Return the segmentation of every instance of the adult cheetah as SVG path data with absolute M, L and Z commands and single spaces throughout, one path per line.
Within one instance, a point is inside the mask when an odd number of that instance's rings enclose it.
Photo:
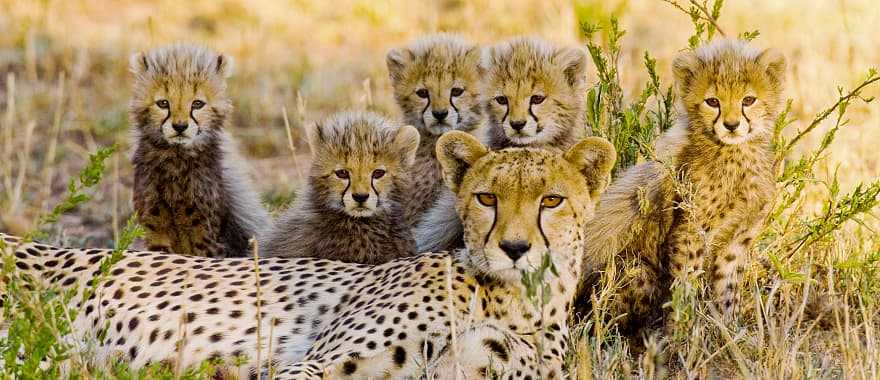
M 454 131 L 442 136 L 437 145 L 446 184 L 458 195 L 457 208 L 465 225 L 467 248 L 453 254 L 428 253 L 373 266 L 310 258 L 249 260 L 241 258 L 214 259 L 155 252 L 128 251 L 112 268 L 110 280 L 97 285 L 98 292 L 84 301 L 80 290 L 72 302 L 82 308 L 72 325 L 73 339 L 92 341 L 107 326 L 95 351 L 97 361 L 122 356 L 136 369 L 152 362 L 182 360 L 183 369 L 209 358 L 250 357 L 249 372 L 265 370 L 266 364 L 253 361 L 258 345 L 265 350 L 279 379 L 330 378 L 454 377 L 458 372 L 473 379 L 489 372 L 508 378 L 561 378 L 568 331 L 568 311 L 580 273 L 585 224 L 602 189 L 594 186 L 607 176 L 615 158 L 613 146 L 597 137 L 584 140 L 561 154 L 524 147 L 492 152 L 467 133 Z M 0 234 L 4 255 L 12 255 L 19 274 L 32 278 L 34 287 L 84 288 L 92 283 L 110 250 L 56 248 Z M 557 269 L 545 271 L 544 285 L 553 291 L 545 304 L 525 298 L 521 276 L 548 261 Z

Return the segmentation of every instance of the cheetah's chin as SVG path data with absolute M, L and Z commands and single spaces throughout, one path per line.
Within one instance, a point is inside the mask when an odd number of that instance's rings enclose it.
M 346 210 L 346 213 L 353 217 L 360 218 L 368 218 L 374 216 L 375 210 L 362 207 Z

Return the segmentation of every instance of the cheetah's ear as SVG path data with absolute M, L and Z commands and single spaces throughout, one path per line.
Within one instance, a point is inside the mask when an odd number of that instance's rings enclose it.
M 564 159 L 577 167 L 586 180 L 589 189 L 590 195 L 593 200 L 597 200 L 599 195 L 603 192 L 610 181 L 610 173 L 616 161 L 616 152 L 614 147 L 611 143 L 604 139 L 595 137 L 589 137 L 579 142 L 564 153 Z
M 402 80 L 405 69 L 410 64 L 414 57 L 411 51 L 405 48 L 393 48 L 386 54 L 386 62 L 390 77 L 393 83 Z
M 587 55 L 582 49 L 575 47 L 561 49 L 556 52 L 554 57 L 562 67 L 567 83 L 574 88 L 580 88 L 584 86 L 586 82 Z
M 700 63 L 699 59 L 695 53 L 691 51 L 687 51 L 680 54 L 675 58 L 672 65 L 673 73 L 677 88 L 681 92 L 690 87 L 694 80 L 695 73 L 699 67 Z
M 214 69 L 218 75 L 225 79 L 229 78 L 232 75 L 234 63 L 231 57 L 220 53 L 217 57 L 213 66 Z
M 774 49 L 767 49 L 758 55 L 757 60 L 760 65 L 766 69 L 766 73 L 771 80 L 778 84 L 782 83 L 784 79 L 786 66 L 786 59 L 780 52 Z
M 311 154 L 313 158 L 321 151 L 325 144 L 325 137 L 323 134 L 323 127 L 318 123 L 311 123 L 305 125 L 306 135 Z
M 399 128 L 394 139 L 394 145 L 401 156 L 403 164 L 406 166 L 410 166 L 414 163 L 420 140 L 420 135 L 417 129 L 410 125 L 406 125 Z
M 446 184 L 452 191 L 457 193 L 466 173 L 475 162 L 488 153 L 487 148 L 478 140 L 473 136 L 465 132 L 459 131 L 451 131 L 441 135 L 436 144 L 436 155 L 441 165 L 444 180 Z
M 483 51 L 482 47 L 478 45 L 474 45 L 466 51 L 464 56 L 466 61 L 469 65 L 473 65 L 473 67 L 476 67 L 480 76 L 484 75 L 487 70 L 484 65 Z
M 146 53 L 142 52 L 134 53 L 130 58 L 130 63 L 129 68 L 132 73 L 139 76 L 143 75 L 149 70 L 150 66 L 147 57 Z

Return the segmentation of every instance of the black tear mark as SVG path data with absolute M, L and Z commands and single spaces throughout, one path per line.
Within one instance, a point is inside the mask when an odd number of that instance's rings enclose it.
M 721 109 L 720 105 L 717 109 L 717 113 L 715 118 L 713 121 L 713 129 L 721 115 Z
M 344 198 L 345 195 L 349 188 L 350 188 L 351 182 L 350 178 L 348 179 L 346 179 L 346 185 L 342 192 L 340 196 L 340 201 L 343 208 L 345 207 Z
M 171 116 L 171 112 L 170 107 L 166 109 L 166 111 L 167 113 L 165 117 L 162 121 L 159 126 L 160 128 L 160 130 Z
M 427 127 L 427 121 L 425 118 L 425 113 L 430 106 L 431 104 L 430 92 L 427 98 L 426 97 L 427 102 L 420 114 L 420 119 L 421 117 L 424 126 Z
M 509 361 L 509 354 L 507 348 L 503 344 L 496 340 L 492 339 L 484 339 L 482 343 L 486 347 L 488 348 L 497 355 L 499 359 L 506 362 Z
M 741 107 L 741 113 L 744 119 L 748 122 L 749 126 L 749 134 L 752 130 L 751 121 L 749 117 L 746 115 L 745 111 L 745 107 L 743 104 Z
M 498 213 L 497 206 L 498 203 L 496 199 L 496 203 L 494 207 L 493 205 L 493 221 L 491 226 L 489 230 L 484 238 L 483 246 L 485 247 L 488 243 L 489 240 L 496 225 Z
M 375 180 L 371 174 L 370 179 L 371 182 L 370 185 L 377 199 L 376 203 L 376 207 L 377 209 L 382 206 L 381 205 L 382 200 L 379 193 L 374 184 Z
M 540 124 L 539 122 L 539 118 L 533 113 L 531 101 L 528 108 L 528 111 L 529 115 L 533 118 L 536 124 L 536 133 L 540 133 L 543 129 Z
M 451 96 L 451 93 L 449 99 L 450 105 L 456 112 L 456 126 L 460 123 L 461 115 L 461 114 L 458 108 L 455 104 L 454 101 L 454 97 Z
M 540 207 L 539 212 L 537 219 L 537 223 L 539 230 L 541 236 L 544 242 L 546 248 L 548 252 L 550 251 L 549 240 L 545 234 L 542 224 L 542 213 L 544 209 L 544 207 Z

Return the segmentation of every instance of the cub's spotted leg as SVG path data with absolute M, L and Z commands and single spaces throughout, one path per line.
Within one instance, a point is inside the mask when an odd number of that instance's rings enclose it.
M 666 247 L 669 258 L 670 266 L 670 272 L 674 279 L 679 278 L 682 274 L 686 274 L 694 271 L 700 271 L 703 267 L 704 259 L 706 255 L 707 239 L 704 229 L 698 227 L 692 222 L 684 220 L 673 227 L 667 238 Z
M 728 244 L 717 251 L 712 269 L 713 289 L 715 297 L 722 309 L 722 314 L 725 320 L 731 320 L 735 314 L 737 306 L 738 293 L 740 286 L 740 282 L 749 250 L 760 229 L 760 222 L 753 222 L 751 228 L 738 230 L 732 235 Z
M 617 296 L 612 299 L 610 305 L 610 317 L 615 318 L 621 318 L 619 322 L 624 329 L 644 325 L 644 319 L 657 309 L 659 301 L 663 293 L 661 286 L 660 275 L 655 265 L 640 259 L 633 267 L 622 269 L 621 280 L 621 288 L 618 292 Z
M 496 378 L 503 379 L 520 379 L 524 378 L 543 379 L 562 379 L 563 357 L 566 338 L 563 329 L 556 325 L 546 330 L 542 341 L 543 349 L 540 353 L 535 345 L 523 336 L 515 334 L 508 330 L 492 325 L 484 325 L 468 329 L 458 337 L 455 349 L 456 355 L 453 355 L 452 347 L 447 346 L 438 358 L 429 366 L 427 378 L 436 380 L 461 378 L 466 379 Z

